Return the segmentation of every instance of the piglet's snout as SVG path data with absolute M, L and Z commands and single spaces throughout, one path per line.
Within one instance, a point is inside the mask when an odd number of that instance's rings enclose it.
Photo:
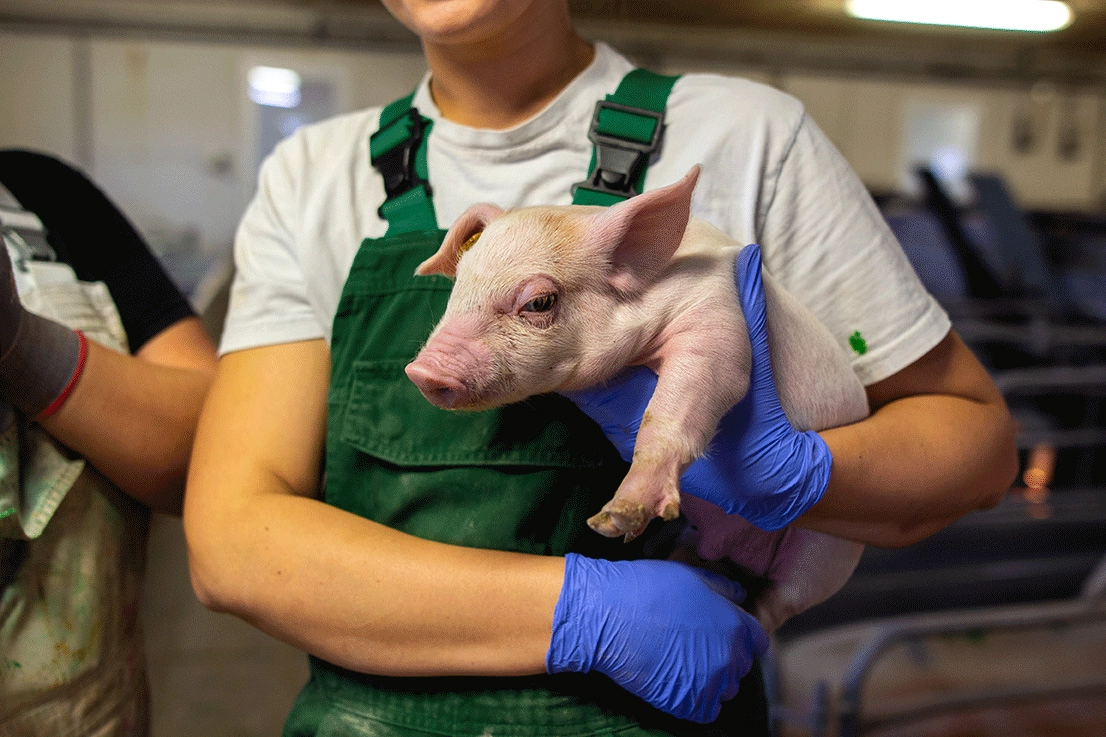
M 492 368 L 493 360 L 492 353 L 478 342 L 447 333 L 439 333 L 427 344 L 414 361 L 406 366 L 405 373 L 431 404 L 446 409 L 467 408 L 480 400 L 480 387 L 484 386 Z
M 431 403 L 441 408 L 450 409 L 462 406 L 468 393 L 464 383 L 454 378 L 437 372 L 434 368 L 416 360 L 406 366 L 405 372 L 408 377 Z

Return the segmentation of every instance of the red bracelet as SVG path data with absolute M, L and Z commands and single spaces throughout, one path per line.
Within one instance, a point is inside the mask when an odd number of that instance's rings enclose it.
M 76 330 L 79 342 L 79 352 L 77 365 L 73 374 L 67 385 L 53 402 L 35 418 L 38 423 L 48 418 L 58 411 L 68 398 L 82 373 L 86 362 L 88 351 L 88 340 L 82 331 Z

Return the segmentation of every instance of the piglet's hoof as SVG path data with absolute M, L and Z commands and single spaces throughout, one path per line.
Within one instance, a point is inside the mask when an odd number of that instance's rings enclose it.
M 625 542 L 629 542 L 641 534 L 654 516 L 660 516 L 668 522 L 679 516 L 679 503 L 671 499 L 665 503 L 659 515 L 649 510 L 643 504 L 617 498 L 610 501 L 602 511 L 588 520 L 588 525 L 599 534 L 609 537 L 625 536 Z
M 648 512 L 642 504 L 616 499 L 608 503 L 601 512 L 589 519 L 588 523 L 591 528 L 600 534 L 612 538 L 625 535 L 629 540 L 634 538 L 647 524 L 649 520 Z

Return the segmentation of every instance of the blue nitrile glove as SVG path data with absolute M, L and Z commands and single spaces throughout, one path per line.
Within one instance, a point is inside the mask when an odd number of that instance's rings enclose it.
M 677 717 L 703 723 L 717 719 L 723 701 L 735 697 L 742 677 L 750 670 L 754 658 L 767 652 L 770 640 L 756 619 L 736 605 L 746 596 L 739 584 L 718 575 L 679 563 L 655 560 L 613 561 L 592 559 L 571 553 L 567 555 L 564 581 L 554 614 L 552 638 L 546 660 L 548 673 L 597 671 L 656 708 Z
M 751 245 L 741 250 L 735 263 L 735 281 L 748 327 L 753 355 L 749 389 L 746 397 L 725 415 L 706 455 L 692 464 L 680 479 L 681 492 L 694 495 L 718 505 L 728 513 L 737 514 L 763 530 L 778 530 L 790 524 L 821 499 L 828 485 L 832 462 L 830 449 L 815 431 L 799 432 L 793 428 L 782 410 L 773 377 L 769 356 L 764 296 L 759 245 Z M 635 438 L 644 411 L 656 386 L 657 376 L 647 368 L 636 368 L 597 388 L 564 394 L 600 425 L 625 460 L 631 460 Z

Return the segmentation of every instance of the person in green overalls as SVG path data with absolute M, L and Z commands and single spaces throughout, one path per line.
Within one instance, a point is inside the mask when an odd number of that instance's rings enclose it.
M 390 11 L 421 38 L 430 72 L 411 97 L 304 128 L 280 144 L 261 169 L 258 191 L 237 232 L 235 281 L 215 380 L 198 432 L 184 507 L 194 589 L 207 607 L 234 613 L 311 654 L 312 674 L 285 726 L 286 735 L 563 735 L 766 734 L 765 696 L 753 663 L 766 642 L 738 605 L 740 588 L 670 561 L 650 560 L 650 533 L 627 545 L 597 537 L 584 523 L 609 497 L 627 467 L 598 425 L 561 396 L 545 396 L 488 413 L 453 414 L 432 409 L 402 373 L 446 306 L 448 280 L 412 275 L 460 213 L 479 200 L 506 208 L 537 204 L 606 203 L 673 182 L 702 163 L 692 211 L 741 241 L 760 244 L 765 267 L 837 336 L 867 390 L 874 414 L 856 425 L 799 437 L 775 411 L 775 386 L 766 381 L 735 409 L 742 429 L 723 444 L 737 468 L 714 488 L 769 525 L 799 524 L 879 545 L 908 544 L 1001 497 L 1017 469 L 1012 425 L 1000 395 L 919 282 L 858 179 L 794 99 L 762 85 L 709 74 L 663 78 L 641 73 L 607 45 L 585 43 L 573 29 L 565 0 L 385 0 Z M 616 426 L 632 419 L 639 386 L 610 388 Z M 741 275 L 745 308 L 757 308 L 759 268 Z M 754 375 L 771 378 L 766 349 L 754 353 Z M 602 400 L 578 398 L 590 413 Z

